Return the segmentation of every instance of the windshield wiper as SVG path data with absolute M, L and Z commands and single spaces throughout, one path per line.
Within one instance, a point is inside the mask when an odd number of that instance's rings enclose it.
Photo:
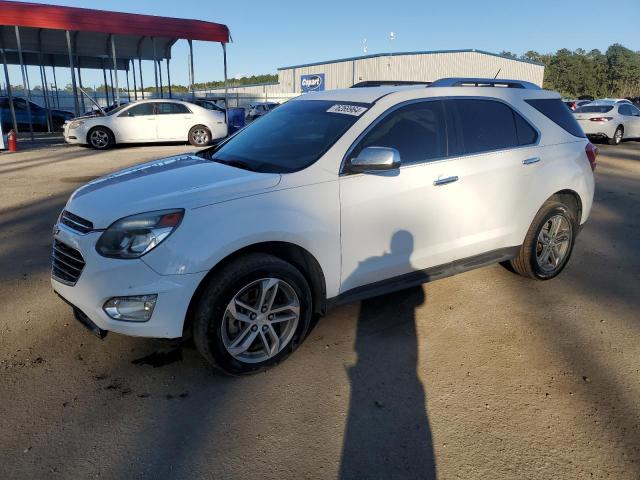
M 255 167 L 248 163 L 240 160 L 228 160 L 210 157 L 210 160 L 216 162 L 233 167 L 242 169 L 250 171 L 257 171 Z

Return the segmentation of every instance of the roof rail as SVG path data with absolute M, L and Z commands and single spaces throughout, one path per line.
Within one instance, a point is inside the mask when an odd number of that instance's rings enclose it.
M 423 85 L 428 86 L 433 82 L 423 81 L 415 81 L 397 80 L 399 81 L 391 80 L 368 80 L 366 81 L 361 81 L 351 86 L 350 88 L 364 88 L 369 87 L 392 86 L 419 85 Z
M 475 78 L 452 77 L 450 78 L 444 78 L 437 80 L 430 85 L 430 87 L 456 87 L 460 86 L 491 87 L 514 88 L 537 90 L 541 89 L 539 86 L 527 81 L 503 79 Z

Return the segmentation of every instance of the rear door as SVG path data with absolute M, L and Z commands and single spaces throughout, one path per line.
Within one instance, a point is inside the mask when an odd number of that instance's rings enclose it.
M 157 102 L 157 132 L 159 141 L 187 141 L 189 129 L 194 125 L 194 114 L 190 111 L 186 105 L 172 102 Z
M 627 104 L 623 104 L 618 107 L 618 111 L 621 116 L 623 120 L 623 125 L 625 130 L 624 135 L 625 138 L 635 138 L 640 137 L 640 111 L 634 106 Z
M 113 127 L 116 133 L 117 141 L 128 142 L 151 142 L 157 140 L 155 102 L 146 102 L 139 104 L 135 104 L 131 107 L 119 113 L 113 121 Z
M 436 172 L 439 177 L 456 177 L 457 181 L 443 187 L 447 189 L 451 203 L 448 221 L 455 226 L 455 238 L 451 247 L 451 255 L 457 260 L 491 252 L 499 255 L 502 249 L 519 245 L 522 240 L 519 236 L 519 228 L 526 205 L 527 197 L 526 192 L 544 163 L 536 146 L 539 134 L 524 117 L 507 104 L 496 99 L 484 98 L 461 98 L 445 100 L 449 118 L 449 153 L 452 158 Z

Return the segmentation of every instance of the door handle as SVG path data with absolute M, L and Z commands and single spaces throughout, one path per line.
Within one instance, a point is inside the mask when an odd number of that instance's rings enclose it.
M 459 177 L 457 176 L 452 176 L 436 180 L 432 183 L 436 186 L 444 185 L 458 181 Z
M 538 157 L 532 157 L 522 161 L 523 164 L 526 165 L 532 164 L 536 163 L 540 161 L 540 158 Z

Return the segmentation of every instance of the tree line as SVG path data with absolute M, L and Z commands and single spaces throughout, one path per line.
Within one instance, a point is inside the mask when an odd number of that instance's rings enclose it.
M 501 52 L 505 56 L 542 63 L 545 67 L 543 88 L 556 91 L 565 97 L 576 98 L 583 95 L 587 95 L 597 98 L 612 97 L 619 98 L 640 96 L 640 51 L 633 51 L 617 43 L 610 46 L 604 53 L 597 49 L 587 51 L 580 49 L 573 51 L 566 49 L 561 49 L 554 53 L 541 54 L 535 51 L 529 51 L 519 56 L 510 52 Z

